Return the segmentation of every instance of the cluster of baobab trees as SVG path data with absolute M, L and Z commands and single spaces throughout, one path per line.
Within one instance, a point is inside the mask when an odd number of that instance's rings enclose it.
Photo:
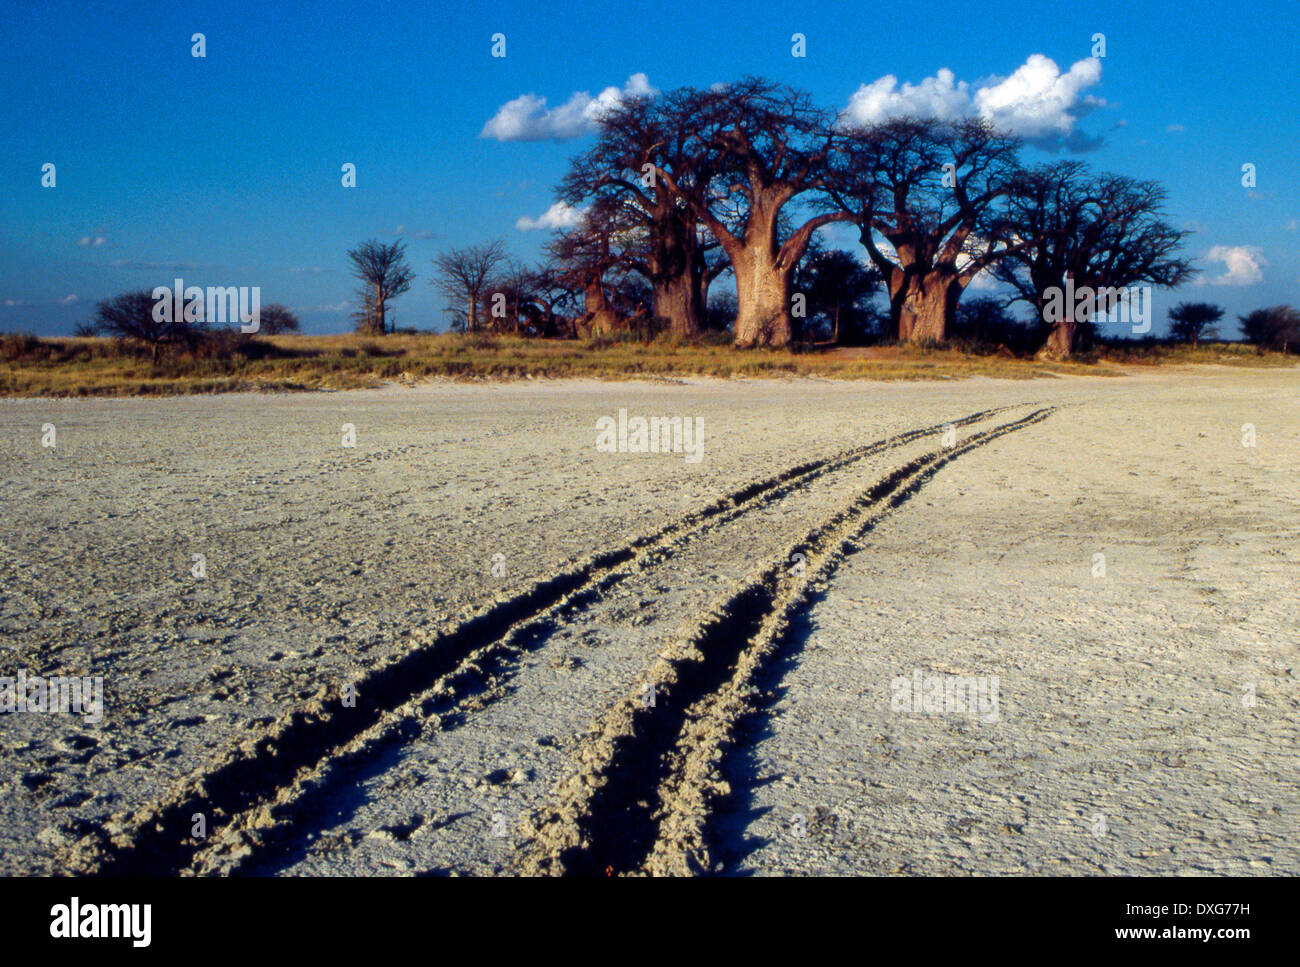
M 711 324 L 708 287 L 724 271 L 735 276 L 734 343 L 740 347 L 788 345 L 812 307 L 839 320 L 836 286 L 850 303 L 858 298 L 846 288 L 882 286 L 888 298 L 886 335 L 906 342 L 943 342 L 950 334 L 962 294 L 981 271 L 1005 284 L 1009 304 L 1026 302 L 1041 321 L 1053 291 L 1151 286 L 1176 287 L 1195 271 L 1178 253 L 1186 234 L 1164 220 L 1164 190 L 1156 183 L 1092 171 L 1076 160 L 1027 167 L 1020 161 L 1021 142 L 982 120 L 896 119 L 861 126 L 814 104 L 808 93 L 752 76 L 731 84 L 628 98 L 602 115 L 594 145 L 573 159 L 557 190 L 561 201 L 582 216 L 551 239 L 545 265 L 532 269 L 509 258 L 500 241 L 446 251 L 435 260 L 435 284 L 448 301 L 455 328 L 473 331 L 481 326 L 540 335 L 592 335 L 630 327 L 692 337 Z M 361 327 L 384 332 L 387 301 L 409 287 L 412 276 L 398 245 L 367 244 L 349 254 L 363 283 Z M 814 235 L 833 222 L 854 226 L 871 264 L 855 274 L 856 258 L 820 247 Z M 1071 312 L 1052 322 L 1045 348 L 1069 356 L 1086 321 Z
M 1186 234 L 1163 220 L 1163 190 L 1155 183 L 1093 172 L 1074 160 L 1028 168 L 1019 161 L 1021 142 L 980 120 L 897 119 L 860 127 L 817 105 L 802 91 L 755 77 L 734 83 L 628 99 L 602 116 L 595 144 L 573 160 L 559 187 L 560 199 L 583 213 L 580 223 L 559 233 L 549 248 L 551 264 L 530 281 L 582 294 L 582 324 L 594 332 L 629 324 L 612 299 L 609 279 L 631 272 L 643 279 L 650 299 L 645 312 L 665 330 L 688 338 L 705 326 L 709 282 L 724 270 L 734 274 L 737 301 L 733 340 L 740 347 L 789 344 L 802 308 L 796 273 L 818 229 L 836 222 L 854 226 L 889 296 L 888 334 L 905 341 L 944 341 L 960 298 L 977 274 L 987 270 L 1041 315 L 1048 291 L 1072 276 L 1074 286 L 1123 288 L 1132 285 L 1176 286 L 1190 276 L 1191 265 L 1176 254 Z M 1071 316 L 1051 330 L 1048 348 L 1069 355 L 1080 323 Z

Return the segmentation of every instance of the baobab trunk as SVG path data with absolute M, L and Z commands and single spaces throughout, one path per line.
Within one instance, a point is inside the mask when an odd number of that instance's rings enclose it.
M 620 318 L 609 304 L 601 283 L 595 282 L 587 285 L 584 294 L 584 306 L 586 310 L 584 321 L 590 335 L 607 334 L 620 328 Z
M 1071 321 L 1061 320 L 1054 324 L 1045 344 L 1043 352 L 1048 356 L 1058 358 L 1067 358 L 1072 355 L 1078 323 Z
M 778 266 L 775 254 L 764 250 L 766 246 L 749 246 L 737 254 L 732 261 L 737 284 L 738 310 L 734 334 L 734 344 L 739 347 L 769 346 L 784 347 L 791 342 L 792 332 L 790 312 L 790 295 L 791 269 Z
M 953 314 L 962 289 L 957 276 L 932 273 L 926 277 L 908 276 L 891 296 L 891 303 L 895 314 L 898 338 L 902 341 L 917 343 L 928 341 L 941 342 L 946 339 L 947 325 Z
M 658 319 L 666 320 L 668 332 L 679 337 L 692 337 L 698 334 L 701 328 L 702 310 L 698 298 L 698 286 L 692 272 L 685 272 L 675 277 L 656 279 L 653 289 L 653 315 Z
M 668 332 L 679 337 L 694 337 L 702 329 L 703 309 L 698 296 L 697 278 L 701 259 L 695 235 L 694 223 L 687 224 L 675 219 L 672 223 L 652 233 L 652 248 L 648 264 L 653 296 L 652 301 L 652 314 L 658 324 L 663 324 Z

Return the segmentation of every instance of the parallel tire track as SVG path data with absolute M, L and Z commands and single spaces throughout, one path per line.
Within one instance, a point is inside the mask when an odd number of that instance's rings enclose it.
M 729 792 L 719 768 L 740 719 L 757 705 L 757 681 L 788 642 L 791 621 L 863 536 L 921 489 L 939 470 L 964 453 L 1048 417 L 1055 408 L 1046 408 L 976 435 L 951 450 L 932 452 L 896 469 L 745 582 L 659 657 L 642 686 L 607 712 L 594 735 L 578 753 L 578 771 L 559 785 L 553 804 L 536 813 L 529 824 L 531 840 L 521 859 L 521 871 L 533 874 L 609 875 L 614 873 L 696 874 L 714 869 L 706 828 L 714 803 Z M 788 563 L 796 552 L 807 556 L 802 574 Z
M 663 541 L 569 594 L 549 608 L 516 624 L 502 637 L 470 653 L 454 671 L 439 679 L 435 685 L 314 765 L 299 771 L 292 784 L 277 791 L 275 798 L 235 816 L 195 854 L 187 870 L 202 875 L 273 874 L 321 818 L 335 790 L 354 786 L 390 744 L 426 739 L 464 724 L 465 713 L 480 711 L 505 694 L 505 683 L 515 670 L 513 664 L 525 650 L 531 650 L 540 630 L 568 623 L 574 613 L 588 607 L 608 587 L 641 569 L 657 567 L 707 530 L 720 527 L 754 509 L 745 502 L 759 495 L 762 503 L 769 503 L 825 474 L 861 458 L 934 432 L 941 426 L 914 431 L 854 449 L 828 461 L 816 461 L 800 466 L 804 473 L 791 477 L 794 470 L 730 494 L 731 507 L 676 538 L 676 543 Z M 962 426 L 1015 407 L 1004 407 L 974 414 L 953 423 Z
M 363 759 L 384 743 L 419 733 L 424 711 L 484 676 L 483 665 L 513 650 L 528 630 L 583 602 L 616 577 L 617 570 L 670 557 L 672 544 L 773 500 L 849 464 L 954 426 L 973 424 L 1017 406 L 1005 406 L 891 436 L 820 460 L 809 461 L 734 491 L 707 506 L 617 548 L 601 552 L 463 618 L 405 654 L 366 673 L 355 685 L 355 699 L 349 706 L 338 689 L 323 687 L 307 704 L 282 716 L 259 737 L 247 741 L 176 786 L 163 800 L 89 831 L 62 854 L 63 869 L 83 875 L 173 875 L 179 872 L 227 871 L 247 860 L 259 837 L 248 831 L 284 826 L 283 809 L 307 788 L 317 789 L 347 764 Z M 191 837 L 194 815 L 202 814 L 213 835 L 210 843 Z M 276 835 L 282 838 L 293 831 L 280 828 Z

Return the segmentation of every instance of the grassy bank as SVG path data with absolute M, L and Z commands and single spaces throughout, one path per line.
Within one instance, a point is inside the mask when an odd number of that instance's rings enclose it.
M 351 335 L 291 335 L 222 341 L 192 350 L 168 350 L 156 364 L 147 351 L 99 338 L 37 338 L 19 335 L 0 336 L 0 395 L 31 397 L 174 395 L 248 390 L 281 391 L 365 388 L 391 382 L 410 383 L 428 379 L 625 378 L 811 376 L 842 379 L 949 379 L 976 376 L 1023 379 L 1060 374 L 1116 375 L 1131 366 L 1181 364 L 1296 365 L 1296 356 L 1268 355 L 1238 344 L 1212 344 L 1196 348 L 1145 343 L 1101 349 L 1066 363 L 1019 358 L 984 347 L 923 347 L 896 345 L 803 351 L 767 350 L 739 351 L 716 339 L 685 343 L 663 338 L 648 342 L 602 339 L 571 341 L 429 334 L 370 337 Z

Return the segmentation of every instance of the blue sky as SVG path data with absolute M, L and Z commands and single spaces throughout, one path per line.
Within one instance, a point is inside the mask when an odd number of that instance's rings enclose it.
M 441 304 L 428 283 L 436 250 L 501 236 L 520 259 L 535 259 L 549 232 L 516 226 L 547 211 L 567 160 L 590 140 L 502 140 L 482 134 L 486 123 L 523 94 L 547 99 L 523 120 L 570 134 L 553 110 L 625 85 L 639 73 L 656 89 L 730 81 L 750 72 L 805 88 L 826 107 L 845 108 L 865 84 L 885 98 L 943 96 L 940 71 L 951 71 L 957 99 L 995 98 L 1032 58 L 1049 58 L 1064 76 L 1091 55 L 1094 33 L 1105 34 L 1106 56 L 1080 68 L 1081 83 L 1044 111 L 1100 145 L 1078 156 L 1094 166 L 1166 184 L 1172 221 L 1195 232 L 1187 248 L 1208 281 L 1156 297 L 1157 331 L 1172 300 L 1205 299 L 1226 306 L 1229 319 L 1259 306 L 1300 301 L 1300 190 L 1300 123 L 1294 55 L 1300 4 L 1261 2 L 1240 10 L 1215 3 L 927 3 L 922 5 L 713 3 L 497 3 L 341 5 L 313 3 L 129 3 L 99 5 L 9 0 L 0 46 L 0 193 L 0 329 L 66 334 L 107 295 L 184 280 L 187 285 L 260 285 L 263 303 L 281 301 L 298 311 L 308 332 L 346 330 L 354 292 L 344 252 L 363 238 L 404 239 L 418 279 L 396 305 L 398 326 L 442 327 Z M 340 185 L 343 163 L 357 165 L 357 188 Z M 57 187 L 41 187 L 42 164 L 56 164 Z M 193 33 L 206 35 L 206 58 L 190 56 Z M 806 35 L 807 57 L 790 56 L 795 32 Z M 490 56 L 494 33 L 506 35 L 506 57 Z M 1256 165 L 1257 187 L 1242 187 L 1244 163 Z M 1053 155 L 1030 147 L 1024 160 L 1041 161 Z

